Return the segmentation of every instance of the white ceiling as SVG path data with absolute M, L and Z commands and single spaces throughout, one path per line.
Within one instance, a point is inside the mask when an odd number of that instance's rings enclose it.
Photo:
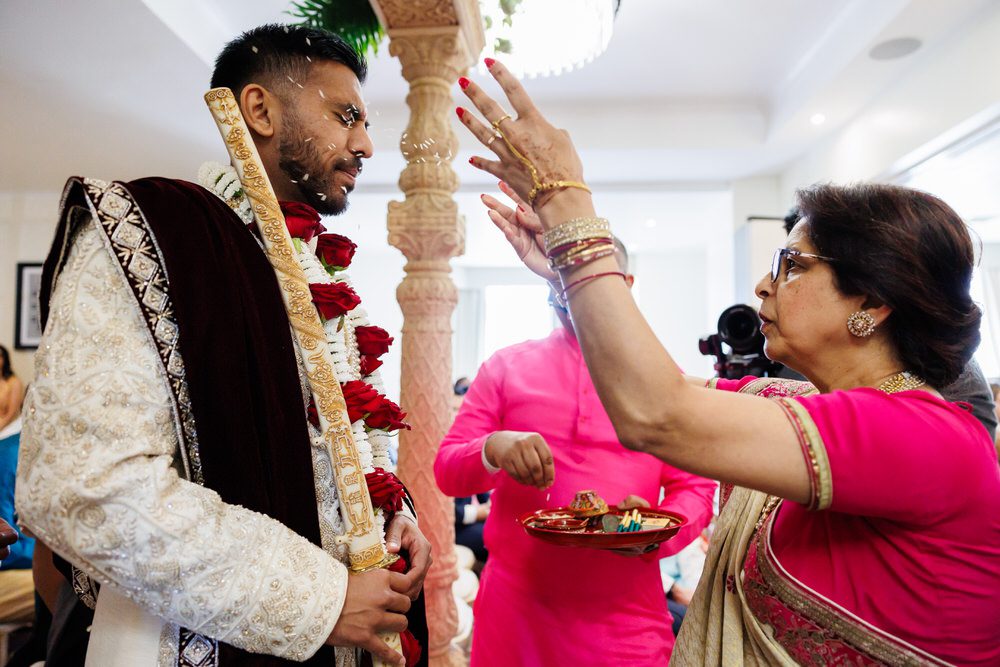
M 984 0 L 623 0 L 609 51 L 583 69 L 556 78 L 528 81 L 527 86 L 554 121 L 570 130 L 583 152 L 589 180 L 595 183 L 724 183 L 747 176 L 773 172 L 808 150 L 874 100 L 889 81 L 933 55 L 933 46 L 958 32 L 991 2 Z M 200 99 L 210 76 L 210 59 L 223 43 L 243 29 L 265 21 L 283 20 L 290 0 L 91 0 L 85 3 L 50 0 L 5 0 L 0 6 L 0 82 L 6 98 L 0 114 L 5 158 L 0 163 L 0 190 L 53 190 L 73 173 L 126 179 L 152 173 L 191 178 L 202 160 L 222 157 L 218 138 Z M 384 48 L 373 61 L 366 91 L 374 120 L 377 152 L 358 187 L 393 188 L 403 161 L 396 148 L 408 114 L 404 101 L 406 87 L 396 63 Z M 918 36 L 926 45 L 914 55 L 899 61 L 877 62 L 866 57 L 869 49 L 884 38 Z M 474 148 L 463 130 L 457 169 L 467 185 L 487 182 L 461 164 Z M 807 119 L 821 111 L 828 119 L 818 128 Z

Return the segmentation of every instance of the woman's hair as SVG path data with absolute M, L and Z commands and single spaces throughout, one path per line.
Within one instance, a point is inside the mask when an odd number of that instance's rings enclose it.
M 845 294 L 868 296 L 867 306 L 889 305 L 893 311 L 883 326 L 887 327 L 902 363 L 936 387 L 944 387 L 956 380 L 979 344 L 981 312 L 969 295 L 975 253 L 966 225 L 949 205 L 927 193 L 892 185 L 864 183 L 846 186 L 819 184 L 797 192 L 800 217 L 807 219 L 807 232 L 818 253 L 830 257 L 838 288 Z
M 11 365 L 9 353 L 5 346 L 0 345 L 0 378 L 7 379 L 13 375 L 13 371 Z

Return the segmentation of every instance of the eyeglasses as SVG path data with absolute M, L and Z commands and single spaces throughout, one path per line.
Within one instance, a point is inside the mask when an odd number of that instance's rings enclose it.
M 775 251 L 772 260 L 770 274 L 772 284 L 776 282 L 781 274 L 782 265 L 790 257 L 801 257 L 831 262 L 837 261 L 833 258 L 803 252 L 788 248 L 780 248 Z

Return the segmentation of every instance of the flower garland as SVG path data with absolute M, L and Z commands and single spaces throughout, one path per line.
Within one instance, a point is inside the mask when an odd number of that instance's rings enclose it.
M 391 466 L 389 455 L 389 433 L 409 426 L 404 421 L 405 413 L 384 395 L 384 385 L 377 369 L 383 364 L 379 357 L 387 351 L 393 340 L 384 330 L 371 324 L 346 272 L 353 258 L 357 246 L 346 237 L 336 234 L 325 234 L 318 215 L 311 207 L 295 203 L 283 203 L 282 207 L 300 266 L 309 282 L 314 302 L 319 312 L 334 365 L 334 370 L 345 397 L 355 443 L 376 511 L 376 523 L 383 540 L 386 521 L 398 510 L 396 499 L 372 492 L 373 483 L 380 487 Z M 208 161 L 199 170 L 199 183 L 219 196 L 247 225 L 254 221 L 249 199 L 243 191 L 235 169 L 231 166 Z M 323 447 L 316 410 L 310 398 L 308 413 L 313 447 Z
M 204 187 L 212 191 L 224 201 L 240 218 L 244 223 L 249 224 L 254 221 L 252 209 L 249 199 L 244 192 L 236 170 L 231 166 L 209 161 L 201 165 L 198 174 L 198 182 Z

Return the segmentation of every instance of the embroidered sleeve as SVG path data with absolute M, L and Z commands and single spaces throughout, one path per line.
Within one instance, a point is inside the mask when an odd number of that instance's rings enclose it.
M 782 408 L 796 432 L 809 471 L 811 492 L 808 508 L 812 510 L 824 510 L 830 508 L 833 493 L 832 476 L 830 464 L 824 442 L 816 425 L 806 408 L 799 402 L 790 398 L 780 398 L 776 400 Z
M 223 502 L 216 493 L 178 476 L 178 439 L 162 368 L 128 288 L 90 225 L 79 234 L 55 291 L 46 335 L 36 357 L 36 378 L 27 402 L 16 501 L 26 524 L 57 552 L 106 586 L 113 586 L 147 610 L 171 622 L 245 650 L 303 661 L 322 645 L 338 619 L 347 588 L 347 570 L 324 551 L 271 518 Z

